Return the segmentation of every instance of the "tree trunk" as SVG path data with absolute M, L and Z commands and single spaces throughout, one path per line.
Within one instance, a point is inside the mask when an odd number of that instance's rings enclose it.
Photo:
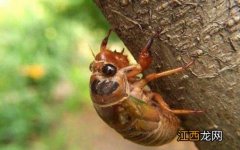
M 188 130 L 223 130 L 223 138 L 222 142 L 196 142 L 197 147 L 201 150 L 211 150 L 215 149 L 222 150 L 228 149 L 233 150 L 240 149 L 240 74 L 239 70 L 240 56 L 240 0 L 149 0 L 95 0 L 95 1 L 113 28 L 136 59 L 139 52 L 144 46 L 151 35 L 158 30 L 162 30 L 161 35 L 155 40 L 151 49 L 153 57 L 153 62 L 150 68 L 144 74 L 172 69 L 183 65 L 191 60 L 191 56 L 198 56 L 193 66 L 185 72 L 160 79 L 150 83 L 151 89 L 162 94 L 169 105 L 173 108 L 178 108 L 197 109 L 206 111 L 203 115 L 190 115 L 183 118 L 183 127 Z

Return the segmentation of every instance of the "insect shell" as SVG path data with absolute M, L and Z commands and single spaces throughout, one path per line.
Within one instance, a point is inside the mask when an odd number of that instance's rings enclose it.
M 148 68 L 151 62 L 151 57 L 149 50 L 152 44 L 154 36 L 150 38 L 145 47 L 141 51 L 138 60 L 138 64 L 130 65 L 127 56 L 123 55 L 123 52 L 113 52 L 106 48 L 111 29 L 107 36 L 103 39 L 99 53 L 95 56 L 95 60 L 91 63 L 90 68 L 92 72 L 91 79 L 90 78 L 91 99 L 98 114 L 102 119 L 105 122 L 123 136 L 124 138 L 139 144 L 153 146 L 161 145 L 169 142 L 174 139 L 179 128 L 180 122 L 176 115 L 185 114 L 189 114 L 198 112 L 200 111 L 188 110 L 173 110 L 169 108 L 160 95 L 144 88 L 147 84 L 150 81 L 160 77 L 169 75 L 183 70 L 191 65 L 192 63 L 187 64 L 185 67 L 181 67 L 171 70 L 159 73 L 154 73 L 146 76 L 142 80 L 136 76 Z

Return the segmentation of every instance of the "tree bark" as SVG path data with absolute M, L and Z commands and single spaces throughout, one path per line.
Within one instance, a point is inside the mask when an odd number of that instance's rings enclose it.
M 190 115 L 182 118 L 182 126 L 188 130 L 223 130 L 223 138 L 222 142 L 196 142 L 197 147 L 201 150 L 205 149 L 210 150 L 240 149 L 240 74 L 239 70 L 240 56 L 240 0 L 149 0 L 95 0 L 95 1 L 117 34 L 128 48 L 136 59 L 139 53 L 144 46 L 151 35 L 158 30 L 162 30 L 161 35 L 155 40 L 151 49 L 153 57 L 153 62 L 150 68 L 144 74 L 172 69 L 183 65 L 191 60 L 191 56 L 198 56 L 193 66 L 185 72 L 162 78 L 150 83 L 151 89 L 162 94 L 169 105 L 173 108 L 178 108 L 197 109 L 206 111 L 203 115 Z

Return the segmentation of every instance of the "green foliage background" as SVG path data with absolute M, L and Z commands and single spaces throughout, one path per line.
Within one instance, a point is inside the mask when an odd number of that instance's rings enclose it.
M 90 103 L 88 84 L 90 73 L 87 69 L 92 58 L 89 46 L 93 49 L 97 51 L 102 38 L 105 34 L 108 27 L 107 23 L 98 9 L 92 1 L 88 0 L 34 0 L 36 1 L 27 0 L 23 1 L 19 0 L 0 0 L 0 63 L 0 127 L 0 149 L 8 150 L 43 149 L 65 149 L 61 147 L 64 140 L 60 130 L 54 139 L 49 139 L 50 130 L 61 118 L 64 112 L 79 112 L 84 107 Z M 36 79 L 23 73 L 26 66 L 30 67 L 36 65 L 41 65 L 44 75 Z M 40 138 L 48 144 L 43 148 L 32 148 L 33 143 L 39 140 Z

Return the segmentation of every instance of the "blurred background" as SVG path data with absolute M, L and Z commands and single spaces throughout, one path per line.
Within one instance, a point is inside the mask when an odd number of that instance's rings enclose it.
M 93 58 L 91 54 L 90 47 L 97 54 L 101 41 L 109 28 L 108 24 L 95 4 L 89 0 L 23 0 L 0 0 L 0 91 L 0 150 L 65 150 L 134 149 L 151 149 L 137 145 L 125 140 L 102 122 L 93 109 L 89 95 L 89 89 L 88 85 L 90 73 L 89 69 L 89 65 Z M 186 143 L 182 144 L 175 141 L 173 146 L 169 145 L 153 149 L 171 149 L 175 146 L 178 149 L 194 149 L 193 144 Z M 112 35 L 110 42 L 110 49 L 116 49 L 120 51 L 124 46 L 119 40 L 116 35 Z

